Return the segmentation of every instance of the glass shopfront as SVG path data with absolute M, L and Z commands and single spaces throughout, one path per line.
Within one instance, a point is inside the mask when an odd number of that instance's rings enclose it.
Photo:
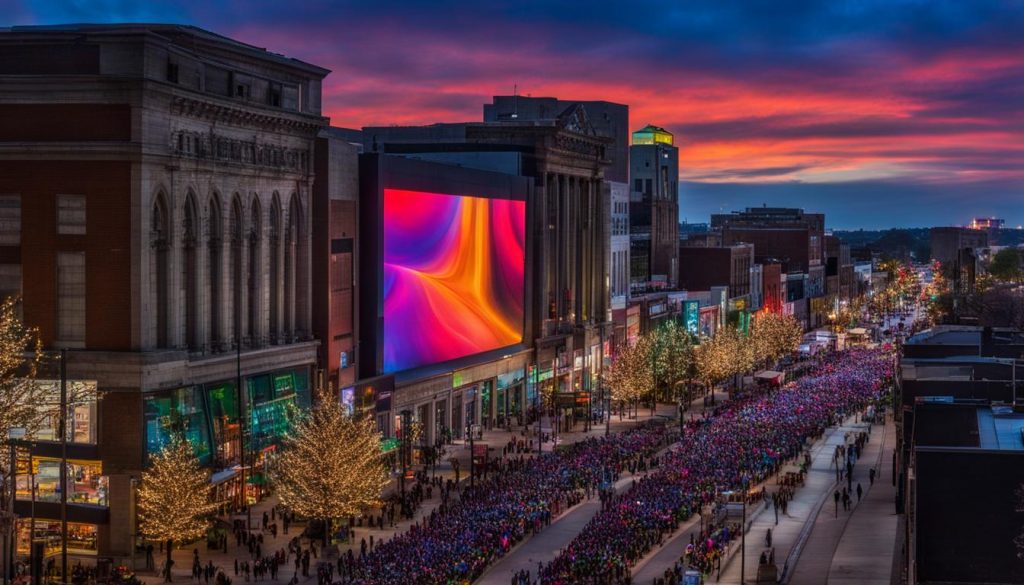
M 35 489 L 35 500 L 42 502 L 60 502 L 60 459 L 41 457 L 32 457 L 32 474 L 20 461 L 16 485 L 18 500 L 31 500 L 33 485 Z M 90 461 L 68 460 L 68 502 L 75 504 L 88 504 L 102 506 L 107 506 L 108 478 L 102 474 L 101 461 Z
M 157 453 L 167 444 L 176 432 L 183 432 L 203 464 L 211 464 L 220 470 L 239 464 L 239 395 L 234 381 L 225 381 L 201 386 L 191 386 L 144 396 L 144 410 L 147 450 L 149 454 Z M 311 401 L 308 370 L 294 369 L 248 377 L 244 382 L 246 393 L 244 406 L 248 416 L 246 447 L 254 458 L 253 464 L 263 464 L 265 455 L 274 448 L 289 429 L 294 416 L 300 408 L 308 408 Z
M 211 455 L 209 436 L 209 428 L 201 388 L 197 386 L 190 386 L 154 395 L 144 396 L 144 412 L 147 447 L 147 452 L 152 455 L 161 451 L 172 439 L 176 433 L 182 433 L 192 446 L 201 463 L 206 464 L 210 463 Z
M 95 555 L 97 550 L 97 525 L 68 522 L 68 552 L 73 554 Z M 57 554 L 61 548 L 61 523 L 57 521 L 37 519 L 34 521 L 35 535 L 34 541 L 40 541 L 44 543 L 44 555 Z M 29 518 L 18 518 L 16 528 L 18 533 L 17 538 L 17 551 L 19 555 L 30 555 L 29 546 L 33 521 Z
M 95 381 L 67 380 L 67 394 L 70 413 L 67 435 L 68 441 L 75 443 L 95 444 L 97 440 L 96 417 L 96 391 L 97 385 Z M 36 380 L 40 390 L 35 406 L 45 413 L 42 427 L 33 434 L 33 439 L 47 441 L 60 441 L 58 429 L 60 405 L 60 380 Z

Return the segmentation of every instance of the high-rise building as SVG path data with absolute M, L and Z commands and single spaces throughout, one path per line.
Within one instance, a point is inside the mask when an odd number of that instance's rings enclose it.
M 316 356 L 311 323 L 311 200 L 315 139 L 326 123 L 320 111 L 321 81 L 329 71 L 190 26 L 124 24 L 0 28 L 0 192 L 3 291 L 21 293 L 24 321 L 37 328 L 47 351 L 68 349 L 67 376 L 73 384 L 96 387 L 99 401 L 74 405 L 67 518 L 78 553 L 126 560 L 133 546 L 132 490 L 150 454 L 159 451 L 177 432 L 184 432 L 202 463 L 214 471 L 216 498 L 235 508 L 261 495 L 261 483 L 241 470 L 263 468 L 266 456 L 288 428 L 288 411 L 309 404 Z M 54 470 L 55 428 L 33 435 L 32 455 L 48 479 L 38 484 L 34 538 L 45 540 L 59 527 L 59 474 Z M 15 512 L 27 519 L 31 495 L 28 489 L 18 492 Z M 52 359 L 43 384 L 56 392 L 58 359 Z M 19 534 L 29 535 L 29 524 L 19 519 Z M 19 539 L 19 551 L 27 554 L 28 538 Z
M 678 284 L 679 202 L 678 178 L 679 174 L 678 148 L 674 146 L 674 136 L 665 129 L 649 125 L 632 133 L 632 144 L 630 148 L 630 231 L 632 243 L 631 250 L 636 252 L 637 258 L 633 261 L 632 282 L 639 288 L 661 285 L 673 288 Z

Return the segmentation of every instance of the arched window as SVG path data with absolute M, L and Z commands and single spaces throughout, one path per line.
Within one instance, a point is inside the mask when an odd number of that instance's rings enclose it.
M 160 192 L 155 198 L 151 212 L 151 234 L 150 238 L 153 255 L 151 265 L 150 280 L 156 316 L 155 322 L 156 326 L 155 344 L 157 348 L 168 348 L 170 343 L 169 324 L 169 255 L 171 236 L 169 207 L 164 193 Z
M 197 256 L 198 236 L 199 229 L 198 214 L 194 194 L 190 193 L 186 199 L 183 213 L 182 268 L 182 280 L 184 291 L 184 309 L 185 341 L 189 351 L 193 352 L 201 350 L 201 341 L 199 337 L 199 319 L 198 314 L 199 298 L 197 266 L 198 260 Z
M 233 342 L 240 345 L 243 335 L 243 288 L 244 284 L 242 256 L 244 235 L 243 230 L 243 211 L 240 197 L 236 194 L 232 202 L 229 221 L 230 253 L 230 277 L 231 281 L 230 290 Z
M 285 244 L 283 253 L 285 261 L 285 305 L 284 309 L 285 315 L 285 343 L 290 342 L 295 336 L 295 241 L 297 237 L 298 225 L 298 206 L 294 195 L 288 205 L 288 223 L 285 229 Z
M 261 297 L 263 272 L 260 266 L 261 255 L 260 251 L 262 231 L 262 223 L 260 206 L 257 198 L 253 197 L 251 207 L 251 217 L 248 241 L 249 248 L 248 261 L 248 329 L 251 346 L 258 347 L 262 345 L 260 321 Z
M 207 244 L 208 248 L 208 277 L 210 300 L 210 321 L 209 326 L 211 347 L 216 351 L 220 349 L 224 339 L 224 332 L 222 319 L 223 287 L 223 227 L 220 201 L 216 193 L 210 197 L 208 207 Z
M 278 343 L 281 331 L 280 316 L 280 309 L 282 282 L 281 265 L 281 207 L 279 195 L 275 192 L 273 198 L 270 215 L 269 234 L 269 331 L 270 342 L 274 344 Z

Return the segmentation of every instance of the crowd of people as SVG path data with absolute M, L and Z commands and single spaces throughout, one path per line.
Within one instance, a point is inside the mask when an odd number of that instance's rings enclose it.
M 624 494 L 612 496 L 603 508 L 557 558 L 543 568 L 537 582 L 543 585 L 559 585 L 572 583 L 615 584 L 628 582 L 631 566 L 694 513 L 718 500 L 723 492 L 744 491 L 780 469 L 783 464 L 800 456 L 808 440 L 817 438 L 829 427 L 880 396 L 888 388 L 892 373 L 892 358 L 878 350 L 857 349 L 828 355 L 812 372 L 778 390 L 754 392 L 718 407 L 711 417 L 689 421 L 678 447 L 665 454 L 660 470 L 639 481 Z M 695 568 L 708 570 L 707 562 L 699 562 Z
M 476 579 L 489 564 L 506 553 L 523 538 L 544 528 L 554 516 L 588 496 L 605 493 L 626 469 L 645 469 L 654 464 L 655 453 L 678 439 L 678 429 L 651 422 L 624 433 L 585 440 L 555 451 L 531 457 L 520 454 L 503 460 L 496 472 L 472 487 L 464 488 L 458 498 L 447 500 L 406 532 L 339 566 L 339 578 L 342 583 L 356 585 L 459 583 Z

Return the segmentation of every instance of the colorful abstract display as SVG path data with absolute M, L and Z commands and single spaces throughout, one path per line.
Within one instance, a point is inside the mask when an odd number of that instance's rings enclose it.
M 525 202 L 521 201 L 385 189 L 383 219 L 383 370 L 388 373 L 446 361 L 515 344 L 521 341 L 524 316 Z

